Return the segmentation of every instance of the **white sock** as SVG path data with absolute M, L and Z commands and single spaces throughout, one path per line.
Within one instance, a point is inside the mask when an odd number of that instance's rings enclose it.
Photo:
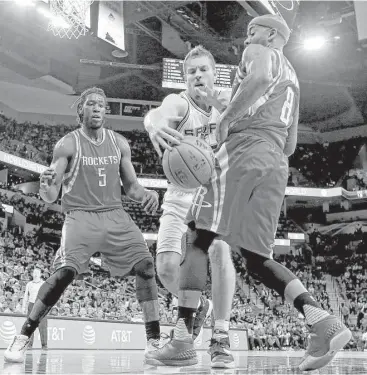
M 177 340 L 184 340 L 187 338 L 193 337 L 192 336 L 192 334 L 189 334 L 184 320 L 185 319 L 179 318 L 174 329 L 174 338 Z
M 227 337 L 229 329 L 229 321 L 223 320 L 216 320 L 215 323 L 214 327 L 214 331 L 213 338 L 214 338 L 218 339 Z M 220 332 L 218 333 L 215 331 L 219 330 Z M 226 333 L 223 333 L 224 332 Z
M 312 325 L 320 321 L 331 314 L 324 310 L 314 306 L 307 304 L 303 306 L 303 308 L 305 315 L 306 322 L 308 325 Z

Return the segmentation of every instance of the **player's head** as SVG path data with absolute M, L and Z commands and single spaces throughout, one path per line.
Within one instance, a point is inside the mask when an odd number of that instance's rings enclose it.
M 32 276 L 34 277 L 32 278 L 36 281 L 39 281 L 41 277 L 41 270 L 38 268 L 34 268 Z
M 287 24 L 281 16 L 277 15 L 268 14 L 256 17 L 249 23 L 248 28 L 247 38 L 245 41 L 245 46 L 252 44 L 260 44 L 269 47 L 277 48 L 282 49 L 287 43 L 289 39 L 291 32 Z
M 103 126 L 107 102 L 106 96 L 103 90 L 97 87 L 93 87 L 84 91 L 80 96 L 77 102 L 77 112 L 78 116 L 77 119 L 79 124 L 82 124 L 91 129 L 98 129 Z
M 195 87 L 206 86 L 212 89 L 214 87 L 215 77 L 216 79 L 215 61 L 213 56 L 210 52 L 200 45 L 189 51 L 185 58 L 183 66 L 187 87 L 190 95 L 195 97 Z

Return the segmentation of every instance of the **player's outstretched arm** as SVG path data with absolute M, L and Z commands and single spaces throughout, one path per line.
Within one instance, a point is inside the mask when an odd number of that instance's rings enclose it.
M 159 156 L 162 157 L 162 149 L 167 149 L 171 150 L 170 144 L 176 145 L 180 144 L 180 140 L 184 138 L 181 133 L 176 130 L 178 126 L 185 116 L 188 110 L 188 105 L 186 101 L 177 94 L 170 94 L 165 98 L 160 106 L 148 112 L 144 119 L 144 126 L 148 133 L 154 147 Z
M 226 137 L 228 133 L 228 128 L 231 124 L 240 119 L 259 98 L 264 95 L 267 89 L 271 83 L 273 78 L 273 62 L 274 54 L 270 49 L 256 44 L 248 46 L 243 53 L 241 64 L 244 69 L 246 69 L 246 73 L 231 101 L 221 116 L 219 130 L 220 138 Z M 225 139 L 219 139 L 222 143 Z
M 121 151 L 120 174 L 124 189 L 127 196 L 131 199 L 142 204 L 142 206 L 147 213 L 151 214 L 155 214 L 159 206 L 159 198 L 158 193 L 153 190 L 149 190 L 144 188 L 143 186 L 139 184 L 131 159 L 131 150 L 127 140 L 123 136 L 116 134 L 117 143 Z
M 65 172 L 74 152 L 75 146 L 73 139 L 70 135 L 67 135 L 56 143 L 53 153 L 53 159 L 51 165 L 41 174 L 40 179 L 40 190 L 39 192 L 42 199 L 48 203 L 52 203 L 56 201 L 58 197 L 60 190 L 61 185 Z

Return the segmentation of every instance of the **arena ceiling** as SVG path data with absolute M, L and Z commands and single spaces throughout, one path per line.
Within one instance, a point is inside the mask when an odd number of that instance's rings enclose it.
M 163 57 L 175 57 L 182 58 L 187 51 L 187 45 L 201 44 L 211 50 L 218 63 L 238 64 L 243 48 L 243 42 L 248 23 L 251 19 L 241 1 L 124 1 L 126 49 L 129 54 L 125 59 L 115 59 L 111 54 L 113 47 L 90 34 L 75 41 L 60 39 L 46 31 L 47 25 L 41 17 L 30 10 L 19 11 L 8 1 L 0 1 L 0 64 L 4 69 L 11 70 L 31 81 L 47 76 L 54 78 L 78 92 L 91 85 L 100 85 L 110 97 L 150 100 L 160 100 L 171 91 L 161 87 L 162 70 L 146 70 L 144 66 L 161 67 Z M 349 1 L 322 2 L 301 1 L 299 12 L 294 25 L 294 32 L 285 53 L 298 73 L 301 85 L 301 122 L 322 128 L 330 125 L 335 117 L 343 115 L 343 127 L 367 122 L 366 88 L 367 82 L 367 52 L 358 44 L 353 2 Z M 316 53 L 305 51 L 302 46 L 302 39 L 308 35 L 320 31 L 328 34 L 329 42 L 326 48 Z M 134 65 L 133 68 L 114 68 L 80 64 L 80 59 L 116 61 Z M 167 35 L 178 35 L 182 43 L 170 43 Z

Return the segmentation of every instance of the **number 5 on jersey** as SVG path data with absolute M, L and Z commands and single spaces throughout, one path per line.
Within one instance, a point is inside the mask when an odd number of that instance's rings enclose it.
M 99 186 L 104 187 L 102 186 L 106 186 L 106 174 L 103 172 L 105 172 L 105 168 L 98 168 L 98 174 L 100 178 L 99 179 Z
M 294 101 L 294 92 L 292 88 L 288 86 L 287 89 L 287 95 L 284 103 L 282 109 L 280 119 L 287 127 L 287 128 L 292 125 L 291 123 L 293 111 Z

